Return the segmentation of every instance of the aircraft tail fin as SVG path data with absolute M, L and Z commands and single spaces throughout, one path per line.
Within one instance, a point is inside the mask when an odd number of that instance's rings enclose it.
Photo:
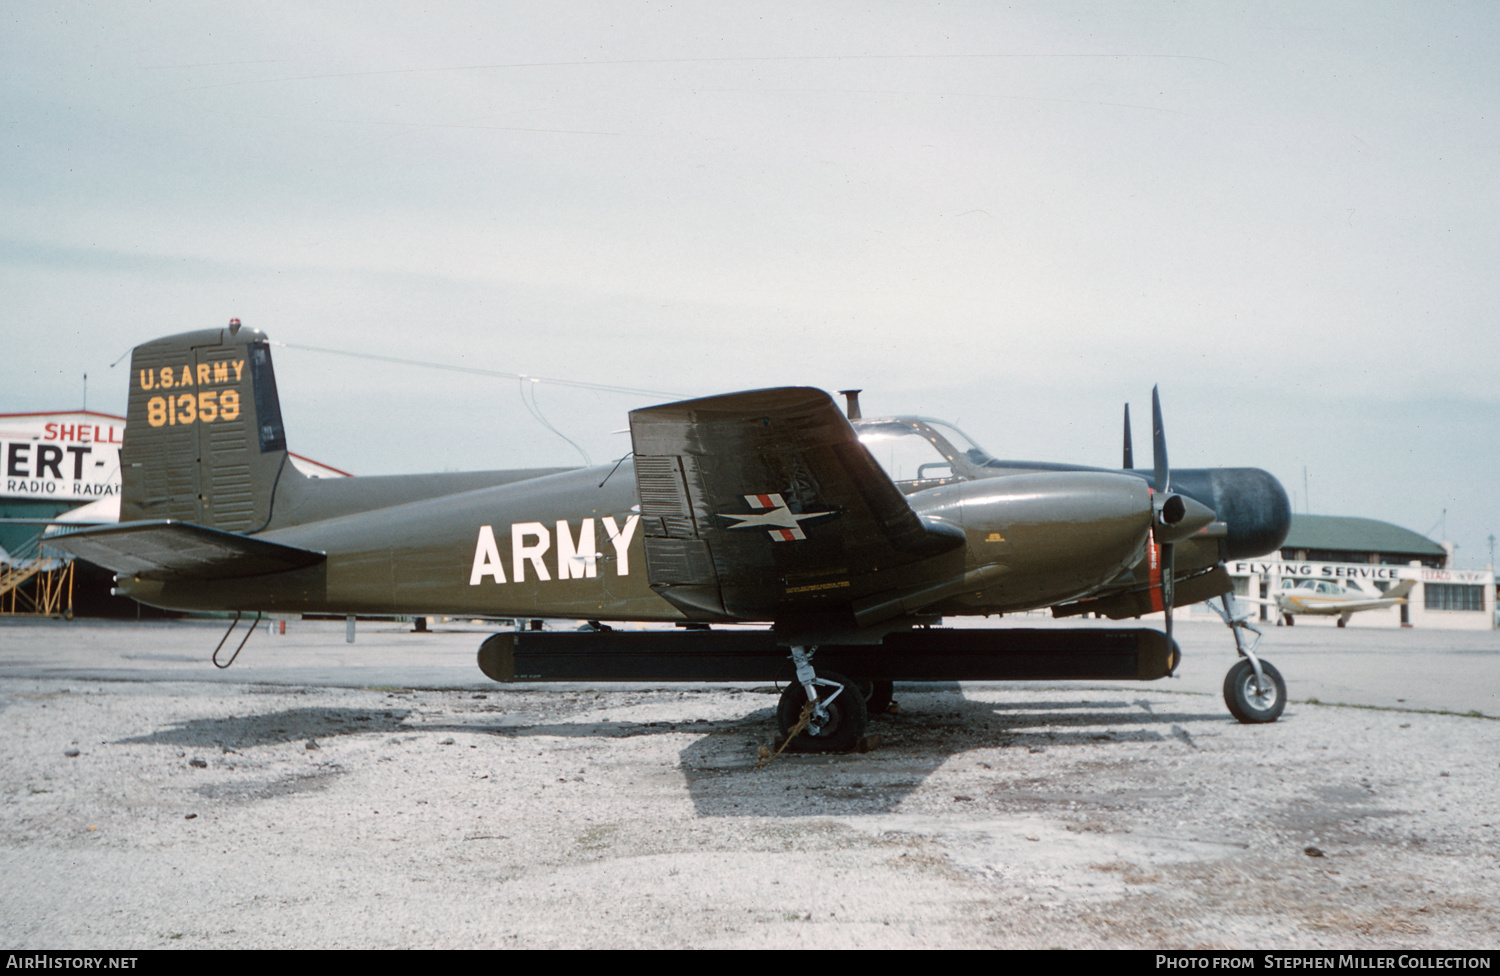
M 1407 579 L 1401 581 L 1383 594 L 1383 598 L 1392 599 L 1398 599 L 1407 597 L 1415 586 L 1417 581 L 1412 579 Z
M 126 429 L 122 449 L 121 521 L 173 519 L 234 533 L 256 532 L 270 523 L 277 484 L 284 478 L 301 479 L 289 459 L 267 337 L 258 330 L 241 328 L 237 319 L 226 328 L 190 332 L 146 342 L 133 350 Z

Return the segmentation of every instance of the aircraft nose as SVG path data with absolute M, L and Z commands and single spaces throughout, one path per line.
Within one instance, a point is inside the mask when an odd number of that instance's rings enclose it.
M 1247 558 L 1268 553 L 1282 546 L 1290 527 L 1290 504 L 1285 490 L 1276 478 L 1264 470 L 1251 468 L 1215 468 L 1174 471 L 1172 488 L 1201 502 L 1214 512 L 1227 526 L 1224 555 L 1229 559 Z

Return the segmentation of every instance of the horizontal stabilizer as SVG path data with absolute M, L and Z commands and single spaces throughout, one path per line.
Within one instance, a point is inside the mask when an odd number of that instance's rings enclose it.
M 86 530 L 48 539 L 46 544 L 105 567 L 120 575 L 165 581 L 227 579 L 257 576 L 303 568 L 325 561 L 326 554 L 174 520 L 133 521 L 115 526 Z

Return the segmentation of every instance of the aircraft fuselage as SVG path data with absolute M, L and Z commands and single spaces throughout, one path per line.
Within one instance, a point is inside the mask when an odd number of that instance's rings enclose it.
M 177 609 L 562 617 L 665 622 L 690 618 L 650 588 L 634 476 L 627 464 L 565 471 L 537 478 L 273 529 L 256 536 L 267 541 L 327 553 L 325 563 L 289 572 L 224 580 L 119 579 L 118 591 L 145 602 Z M 785 579 L 780 586 L 811 604 L 874 598 L 910 579 L 933 579 L 950 591 L 936 596 L 949 613 L 998 613 L 1073 599 L 1098 589 L 1142 561 L 1151 523 L 1147 484 L 1129 475 L 1087 471 L 1049 471 L 940 486 L 906 496 L 916 513 L 963 533 L 963 546 L 881 576 L 880 571 L 834 574 L 819 580 Z M 837 529 L 836 520 L 826 525 L 798 523 L 807 536 Z M 1218 547 L 1212 543 L 1192 564 L 1213 565 Z M 745 531 L 770 533 L 777 527 L 750 522 Z

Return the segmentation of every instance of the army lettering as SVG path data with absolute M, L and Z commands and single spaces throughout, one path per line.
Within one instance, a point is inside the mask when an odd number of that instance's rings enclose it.
M 524 581 L 524 560 L 530 560 L 533 566 L 538 579 L 545 581 L 551 578 L 542 559 L 550 545 L 550 536 L 546 527 L 539 523 L 518 523 L 512 525 L 512 542 L 513 572 L 517 582 Z M 537 541 L 531 545 L 526 545 L 524 540 L 529 537 L 534 537 Z
M 151 427 L 187 425 L 199 422 L 211 423 L 217 420 L 233 421 L 240 417 L 241 399 L 238 391 L 232 388 L 221 390 L 197 390 L 193 392 L 169 393 L 150 397 L 147 403 L 147 421 Z M 139 370 L 138 382 L 140 391 L 169 390 L 239 383 L 243 373 L 244 359 L 191 365 Z
M 595 547 L 594 519 L 583 519 L 576 545 L 569 531 L 567 521 L 560 520 L 556 523 L 557 535 L 557 556 L 558 579 L 583 578 L 595 578 L 597 554 Z
M 598 561 L 602 554 L 596 551 L 595 518 L 583 519 L 575 537 L 567 519 L 555 522 L 555 555 L 552 561 L 558 580 L 596 578 L 598 574 Z M 511 524 L 511 574 L 516 582 L 524 582 L 529 574 L 540 582 L 554 579 L 545 558 L 553 549 L 554 532 L 541 522 L 522 522 Z M 471 587 L 478 585 L 487 577 L 500 584 L 508 582 L 492 525 L 483 525 L 479 527 L 470 580 Z M 612 515 L 600 518 L 606 536 L 615 551 L 617 576 L 629 576 L 628 549 L 639 521 L 639 515 L 629 515 L 622 530 Z
M 242 359 L 197 364 L 195 377 L 193 366 L 183 365 L 178 372 L 176 367 L 166 366 L 157 370 L 143 369 L 139 371 L 139 385 L 142 390 L 161 389 L 165 390 L 177 387 L 224 385 L 231 382 L 238 384 L 241 380 L 244 363 Z M 232 367 L 234 375 L 233 381 L 228 377 Z

